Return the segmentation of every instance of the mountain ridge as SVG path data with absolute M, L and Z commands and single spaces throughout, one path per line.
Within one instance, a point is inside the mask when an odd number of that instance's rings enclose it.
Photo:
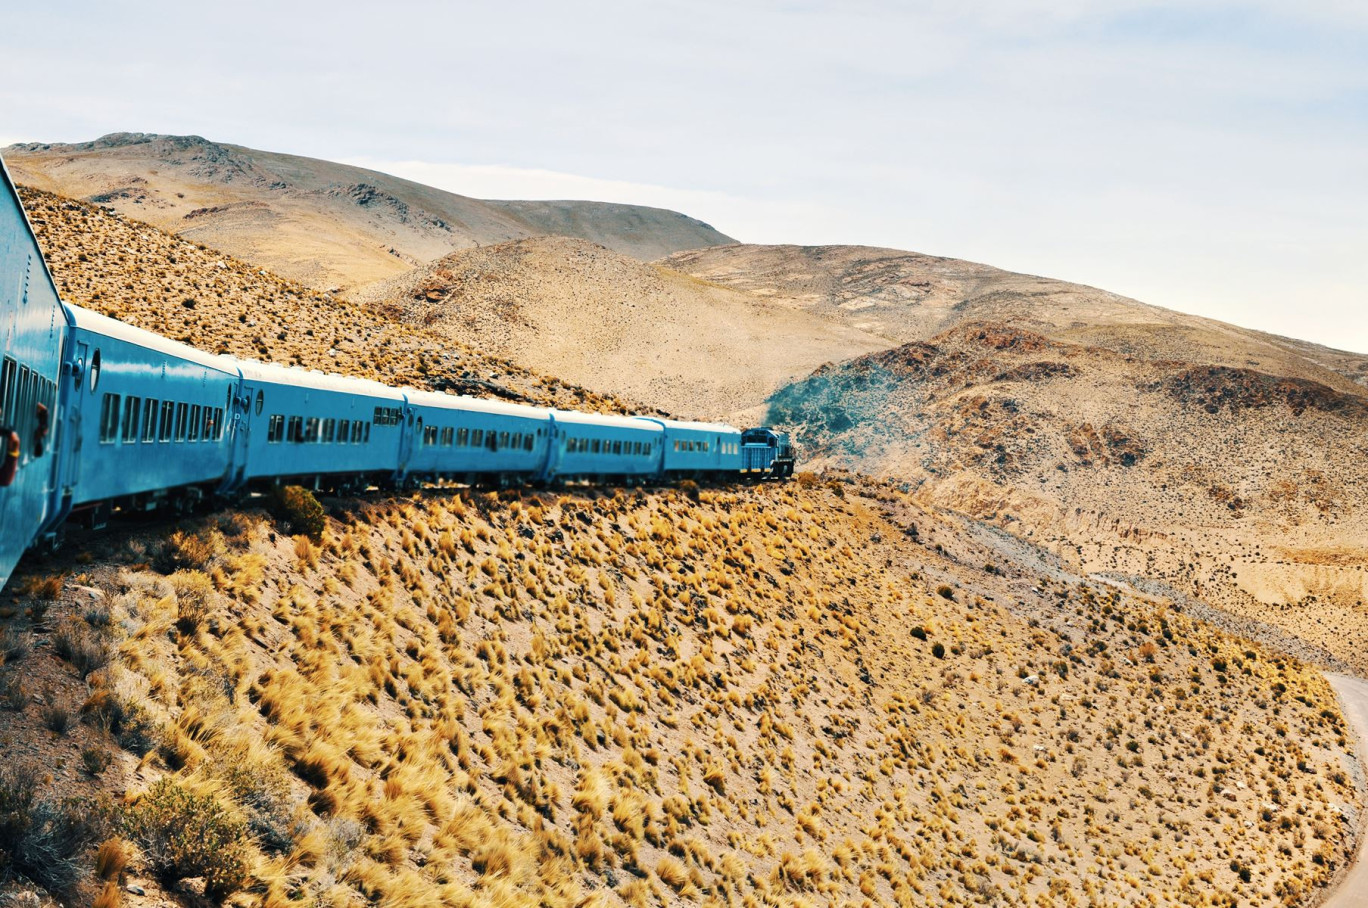
M 6 148 L 6 160 L 18 182 L 103 205 L 258 264 L 319 289 L 345 288 L 380 280 L 456 249 L 565 231 L 636 257 L 649 259 L 694 246 L 735 242 L 701 221 L 666 209 L 605 202 L 479 200 L 360 167 L 207 140 L 202 137 L 133 133 L 115 133 L 84 143 L 22 143 Z

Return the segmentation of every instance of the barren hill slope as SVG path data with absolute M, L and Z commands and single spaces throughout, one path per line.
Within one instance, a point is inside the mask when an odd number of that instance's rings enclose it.
M 783 906 L 891 904 L 1310 904 L 1347 857 L 1364 802 L 1345 722 L 1324 678 L 1308 666 L 1195 621 L 1189 607 L 1077 575 L 993 528 L 925 509 L 894 484 L 805 474 L 787 485 L 555 492 L 446 490 L 325 502 L 330 514 L 316 540 L 254 507 L 86 536 L 0 593 L 0 867 L 60 890 L 70 904 L 149 906 L 200 906 L 207 887 L 238 905 L 405 906 Z M 277 330 L 278 360 L 314 363 L 332 352 L 311 340 L 324 330 L 345 371 L 380 378 L 431 374 L 442 344 L 162 233 L 74 202 L 29 194 L 59 286 L 107 311 L 211 349 L 276 346 L 253 332 Z M 1303 388 L 1295 399 L 1316 412 L 1339 412 Z M 498 362 L 461 349 L 453 365 Z M 32 885 L 13 875 L 3 900 Z
M 572 408 L 616 412 L 638 408 L 536 373 L 435 332 L 398 325 L 356 305 L 307 288 L 145 224 L 125 219 L 98 206 L 24 188 L 22 197 L 63 299 L 208 351 L 349 375 L 377 377 L 388 383 Z
M 220 805 L 254 838 L 226 836 L 211 854 L 239 869 L 215 878 L 243 904 L 574 906 L 892 904 L 1127 904 L 1142 892 L 1167 905 L 1307 903 L 1345 860 L 1360 799 L 1351 781 L 1347 730 L 1327 683 L 1312 669 L 1201 625 L 1181 610 L 1068 575 L 992 536 L 916 508 L 904 494 L 859 481 L 701 492 L 426 494 L 407 500 L 337 501 L 321 543 L 289 535 L 259 512 L 186 522 L 179 531 L 87 540 L 87 564 L 47 604 L 33 594 L 3 597 L 7 641 L 29 632 L 33 652 L 0 669 L 8 695 L 7 752 L 58 761 L 52 790 L 68 796 L 127 795 L 146 824 L 187 815 L 160 783 Z M 136 734 L 79 725 L 56 736 L 42 727 L 50 705 L 73 710 L 119 710 Z M 94 776 L 74 768 L 83 747 L 113 756 Z M 131 864 L 138 884 L 159 894 L 144 856 Z M 59 638 L 70 663 L 46 655 Z
M 662 261 L 665 266 L 793 308 L 800 308 L 887 338 L 894 344 L 925 340 L 963 322 L 992 321 L 1008 323 L 1052 337 L 1106 348 L 1137 357 L 1256 369 L 1273 374 L 1307 378 L 1343 389 L 1346 379 L 1368 385 L 1368 355 L 1349 353 L 1154 306 L 1099 289 L 1049 278 L 1010 272 L 977 263 L 896 250 L 857 246 L 778 246 L 734 245 L 676 253 Z
M 5 159 L 18 182 L 100 204 L 319 289 L 350 287 L 379 280 L 455 250 L 529 236 L 562 233 L 587 239 L 647 260 L 683 249 L 732 241 L 708 225 L 676 212 L 640 206 L 592 202 L 513 202 L 476 200 L 353 166 L 213 142 L 199 137 L 117 133 L 83 144 L 23 144 L 5 149 Z
M 1059 340 L 1000 323 L 966 323 L 933 338 L 823 369 L 777 393 L 771 403 L 771 421 L 793 427 L 810 463 L 860 467 L 916 487 L 919 500 L 985 519 L 1058 552 L 1077 570 L 1146 579 L 1221 607 L 1231 614 L 1280 627 L 1363 672 L 1368 665 L 1368 472 L 1368 392 L 1254 370 L 1145 359 Z
M 658 266 L 642 263 L 585 241 L 563 238 L 536 238 L 458 252 L 352 295 L 386 316 L 409 325 L 422 326 L 572 382 L 642 401 L 685 416 L 716 418 L 758 404 L 770 391 L 833 358 L 842 359 L 885 348 L 884 338 L 824 318 L 819 314 L 787 307 Z

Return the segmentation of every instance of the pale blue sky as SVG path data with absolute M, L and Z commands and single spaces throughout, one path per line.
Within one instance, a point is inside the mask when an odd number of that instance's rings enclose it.
M 425 3 L 68 3 L 52 0 L 6 13 L 0 53 L 0 140 L 80 141 L 117 130 L 201 134 L 219 141 L 361 163 L 483 197 L 590 197 L 676 207 L 748 242 L 867 243 L 960 257 L 1096 285 L 1162 305 L 1368 353 L 1368 4 L 1328 0 L 1294 2 L 1086 2 L 1082 0 L 957 2 Z

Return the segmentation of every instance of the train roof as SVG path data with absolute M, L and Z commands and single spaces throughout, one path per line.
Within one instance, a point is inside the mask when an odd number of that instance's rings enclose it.
M 629 429 L 653 431 L 661 431 L 659 426 L 643 426 L 636 417 L 588 413 L 577 411 L 561 410 L 557 409 L 551 412 L 556 422 L 574 425 L 591 425 L 621 429 Z
M 548 413 L 547 409 L 529 405 L 409 388 L 401 389 L 410 404 L 481 413 L 529 418 L 545 419 Z
M 695 431 L 714 433 L 735 433 L 739 434 L 741 430 L 727 424 L 673 420 L 667 418 L 647 416 L 636 416 L 630 418 L 658 423 L 667 429 Z
M 296 367 L 250 360 L 241 360 L 224 355 L 220 360 L 240 369 L 245 379 L 347 393 L 358 394 L 400 402 L 403 398 L 402 392 L 376 381 L 344 376 Z
M 171 356 L 232 375 L 236 375 L 236 367 L 225 361 L 226 357 L 210 354 L 190 346 L 81 307 L 69 303 L 64 305 L 75 327 Z

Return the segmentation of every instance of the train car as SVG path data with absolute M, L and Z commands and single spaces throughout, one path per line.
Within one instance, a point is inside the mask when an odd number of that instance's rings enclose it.
M 405 477 L 414 479 L 453 478 L 512 480 L 540 479 L 545 476 L 551 441 L 551 421 L 549 411 L 541 408 L 412 389 L 403 389 L 412 435 L 412 450 L 404 467 Z
M 555 443 L 547 473 L 550 479 L 574 480 L 603 476 L 628 478 L 634 481 L 661 477 L 663 473 L 663 430 L 659 425 L 634 418 L 555 410 L 550 414 L 555 427 Z
M 694 422 L 686 422 L 650 417 L 636 417 L 640 420 L 653 422 L 661 426 L 664 432 L 664 458 L 663 475 L 668 478 L 678 478 L 710 476 L 739 472 L 741 464 L 740 452 L 741 432 L 729 425 Z
M 792 475 L 795 464 L 793 449 L 787 433 L 777 433 L 767 427 L 746 429 L 741 435 L 741 461 L 739 472 L 744 476 L 786 478 Z
M 57 292 L 7 169 L 0 163 L 3 185 L 0 189 L 0 587 L 6 583 L 19 558 L 46 525 L 53 522 L 59 496 L 55 445 L 60 416 L 57 392 L 67 320 Z
M 238 372 L 220 358 L 82 308 L 67 306 L 71 322 L 66 352 L 71 379 L 63 393 L 63 408 L 70 417 L 63 424 L 61 481 L 73 512 L 98 525 L 115 508 L 149 510 L 168 500 L 181 504 L 190 504 L 221 490 L 230 474 L 230 440 L 226 431 L 240 380 Z
M 406 402 L 403 392 L 377 382 L 252 361 L 234 361 L 241 374 L 245 415 L 235 427 L 239 465 L 231 489 L 265 481 L 290 482 L 338 491 L 356 491 L 372 484 L 390 484 L 398 479 L 406 454 Z

